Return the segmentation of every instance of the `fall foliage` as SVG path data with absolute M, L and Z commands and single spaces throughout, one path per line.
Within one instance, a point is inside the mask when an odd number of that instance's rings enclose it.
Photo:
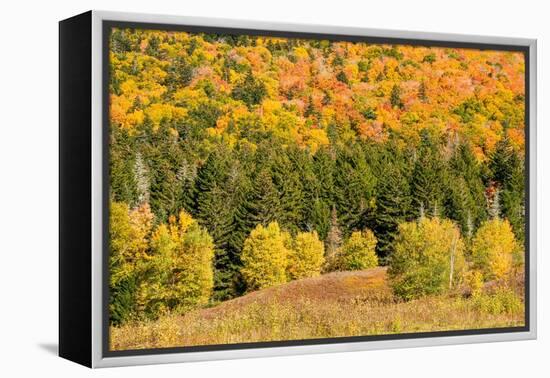
M 324 244 L 319 239 L 316 231 L 312 232 L 301 232 L 296 235 L 293 241 L 288 257 L 288 264 L 287 271 L 290 279 L 300 279 L 310 277 L 314 277 L 319 275 L 324 262 Z
M 470 320 L 481 327 L 486 315 L 518 314 L 523 304 L 521 294 L 510 282 L 523 265 L 525 233 L 525 58 L 521 52 L 505 51 L 241 35 L 112 28 L 109 41 L 109 158 L 110 212 L 109 307 L 111 324 L 117 331 L 128 324 L 162 324 L 176 317 L 191 317 L 234 300 L 293 286 L 293 281 L 316 282 L 333 273 L 358 277 L 388 265 L 382 297 L 393 303 L 419 300 L 426 305 L 452 305 L 481 318 Z M 335 308 L 326 309 L 313 294 L 316 310 L 334 320 Z M 360 306 L 348 308 L 358 329 L 362 329 Z M 487 293 L 483 285 L 496 282 L 498 291 Z M 270 308 L 261 313 L 276 317 L 278 308 Z M 383 329 L 400 329 L 396 319 Z M 463 290 L 471 296 L 457 301 Z M 311 324 L 325 324 L 316 317 Z M 258 314 L 252 307 L 245 314 Z
M 398 236 L 395 243 L 395 251 L 391 257 L 388 271 L 392 287 L 396 294 L 406 299 L 410 299 L 429 294 L 438 294 L 450 290 L 461 280 L 465 269 L 464 244 L 457 226 L 450 221 L 437 218 L 430 218 L 423 217 L 417 221 L 400 224 Z
M 287 258 L 289 252 L 285 245 L 285 241 L 278 224 L 273 222 L 266 227 L 259 225 L 253 230 L 245 242 L 241 258 L 243 265 L 241 272 L 247 284 L 248 290 L 255 290 L 286 282 L 286 274 Z
M 501 279 L 511 272 L 515 260 L 522 259 L 518 254 L 519 246 L 512 231 L 510 223 L 506 220 L 502 220 L 497 218 L 488 221 L 481 225 L 477 232 L 473 240 L 471 252 L 474 267 L 482 272 L 484 280 Z

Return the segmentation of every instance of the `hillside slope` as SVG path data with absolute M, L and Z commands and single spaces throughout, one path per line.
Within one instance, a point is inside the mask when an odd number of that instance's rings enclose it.
M 167 315 L 154 322 L 139 322 L 111 328 L 111 349 L 116 350 L 267 341 L 416 332 L 518 326 L 523 323 L 523 310 L 503 313 L 492 313 L 484 310 L 473 300 L 460 297 L 442 296 L 428 297 L 408 302 L 399 301 L 392 294 L 386 280 L 386 268 L 379 267 L 363 271 L 329 273 L 319 277 L 304 279 L 250 293 L 242 297 L 222 303 L 214 307 L 194 311 L 182 316 Z

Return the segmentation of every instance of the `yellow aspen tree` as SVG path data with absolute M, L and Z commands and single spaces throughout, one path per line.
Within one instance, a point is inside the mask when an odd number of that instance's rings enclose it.
M 299 232 L 293 240 L 292 247 L 289 251 L 287 273 L 288 271 L 288 277 L 292 280 L 310 277 L 314 277 L 320 275 L 321 269 L 324 263 L 324 244 L 319 239 L 316 231 L 311 232 Z
M 353 232 L 348 240 L 346 240 L 337 257 L 338 265 L 340 270 L 360 270 L 372 268 L 378 266 L 378 259 L 375 250 L 377 240 L 374 234 L 371 230 L 365 229 L 367 230 Z
M 286 282 L 286 273 L 288 250 L 285 246 L 285 236 L 281 231 L 277 222 L 272 222 L 266 227 L 260 224 L 253 230 L 245 241 L 241 257 L 243 265 L 241 272 L 246 283 L 249 291 L 260 289 Z
M 520 252 L 520 247 L 516 240 L 510 224 L 506 219 L 495 218 L 485 222 L 480 227 L 473 238 L 471 254 L 474 268 L 480 270 L 485 281 L 493 279 L 503 279 L 512 269 L 515 256 Z

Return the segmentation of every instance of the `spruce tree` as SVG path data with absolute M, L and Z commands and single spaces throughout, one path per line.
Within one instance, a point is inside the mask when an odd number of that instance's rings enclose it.
M 390 102 L 392 107 L 401 109 L 404 105 L 401 98 L 401 89 L 398 84 L 394 84 L 391 91 L 390 96 Z
M 300 151 L 297 149 L 287 150 L 280 151 L 273 158 L 270 168 L 272 182 L 280 195 L 279 202 L 280 210 L 277 219 L 280 226 L 285 230 L 295 232 L 299 231 L 302 225 L 303 212 L 305 204 L 305 200 L 303 190 L 303 180 L 309 165 L 309 160 L 306 152 Z
M 466 143 L 460 143 L 455 149 L 449 163 L 450 174 L 448 195 L 446 199 L 446 207 L 447 215 L 458 223 L 463 232 L 473 232 L 481 223 L 487 219 L 487 209 L 485 205 L 485 190 L 481 166 L 478 162 L 471 149 L 470 144 Z
M 524 161 L 514 149 L 507 137 L 498 142 L 494 152 L 491 156 L 489 167 L 492 173 L 492 177 L 498 184 L 501 191 L 500 201 L 501 207 L 501 216 L 509 220 L 518 239 L 523 241 L 525 232 L 524 228 L 525 222 L 525 186 Z
M 249 219 L 253 225 L 261 224 L 265 226 L 272 222 L 277 221 L 281 213 L 279 193 L 272 180 L 270 172 L 266 169 L 263 169 L 256 175 L 252 192 L 248 200 L 248 207 Z
M 196 182 L 196 193 L 195 197 L 196 217 L 200 224 L 206 228 L 213 238 L 215 244 L 214 275 L 215 285 L 214 300 L 223 300 L 233 297 L 239 293 L 235 285 L 236 275 L 240 267 L 239 253 L 242 246 L 237 242 L 235 233 L 239 226 L 235 219 L 241 202 L 241 190 L 246 180 L 237 161 L 233 159 L 230 151 L 226 150 L 222 151 L 224 147 L 220 146 L 220 150 L 210 155 L 206 162 L 198 171 Z
M 340 219 L 344 228 L 344 233 L 347 237 L 353 230 L 361 229 L 365 227 L 366 214 L 372 211 L 374 206 L 374 193 L 376 181 L 371 169 L 367 163 L 362 149 L 358 145 L 353 148 L 345 149 L 340 150 L 337 155 L 334 176 L 334 182 L 333 197 L 338 209 L 347 209 L 340 213 Z
M 126 131 L 118 127 L 114 127 L 111 132 L 110 157 L 109 161 L 110 165 L 110 193 L 111 197 L 114 201 L 123 202 L 132 206 L 137 205 L 138 201 L 137 187 L 134 173 L 135 159 L 131 152 L 134 147 L 133 141 Z
M 413 212 L 418 216 L 422 207 L 428 215 L 437 216 L 441 216 L 442 209 L 447 183 L 447 174 L 445 165 L 438 145 L 425 131 L 422 135 L 422 142 L 417 152 L 417 156 L 412 173 L 411 189 Z
M 405 172 L 405 168 L 400 157 L 393 158 L 385 156 L 381 165 L 382 171 L 383 179 L 378 180 L 376 202 L 376 208 L 370 221 L 378 242 L 376 249 L 382 263 L 385 263 L 387 258 L 393 252 L 393 242 L 397 234 L 398 226 L 401 222 L 408 220 L 411 215 L 411 202 L 408 177 Z
M 426 91 L 425 81 L 423 80 L 422 80 L 419 87 L 418 95 L 419 99 L 423 102 L 427 102 L 428 99 Z

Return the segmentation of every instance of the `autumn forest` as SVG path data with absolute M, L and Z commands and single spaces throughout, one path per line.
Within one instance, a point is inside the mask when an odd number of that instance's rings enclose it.
M 113 28 L 109 51 L 110 187 L 110 346 L 115 350 L 163 347 L 518 326 L 524 325 L 525 160 L 525 60 L 520 52 L 222 34 L 195 33 Z

